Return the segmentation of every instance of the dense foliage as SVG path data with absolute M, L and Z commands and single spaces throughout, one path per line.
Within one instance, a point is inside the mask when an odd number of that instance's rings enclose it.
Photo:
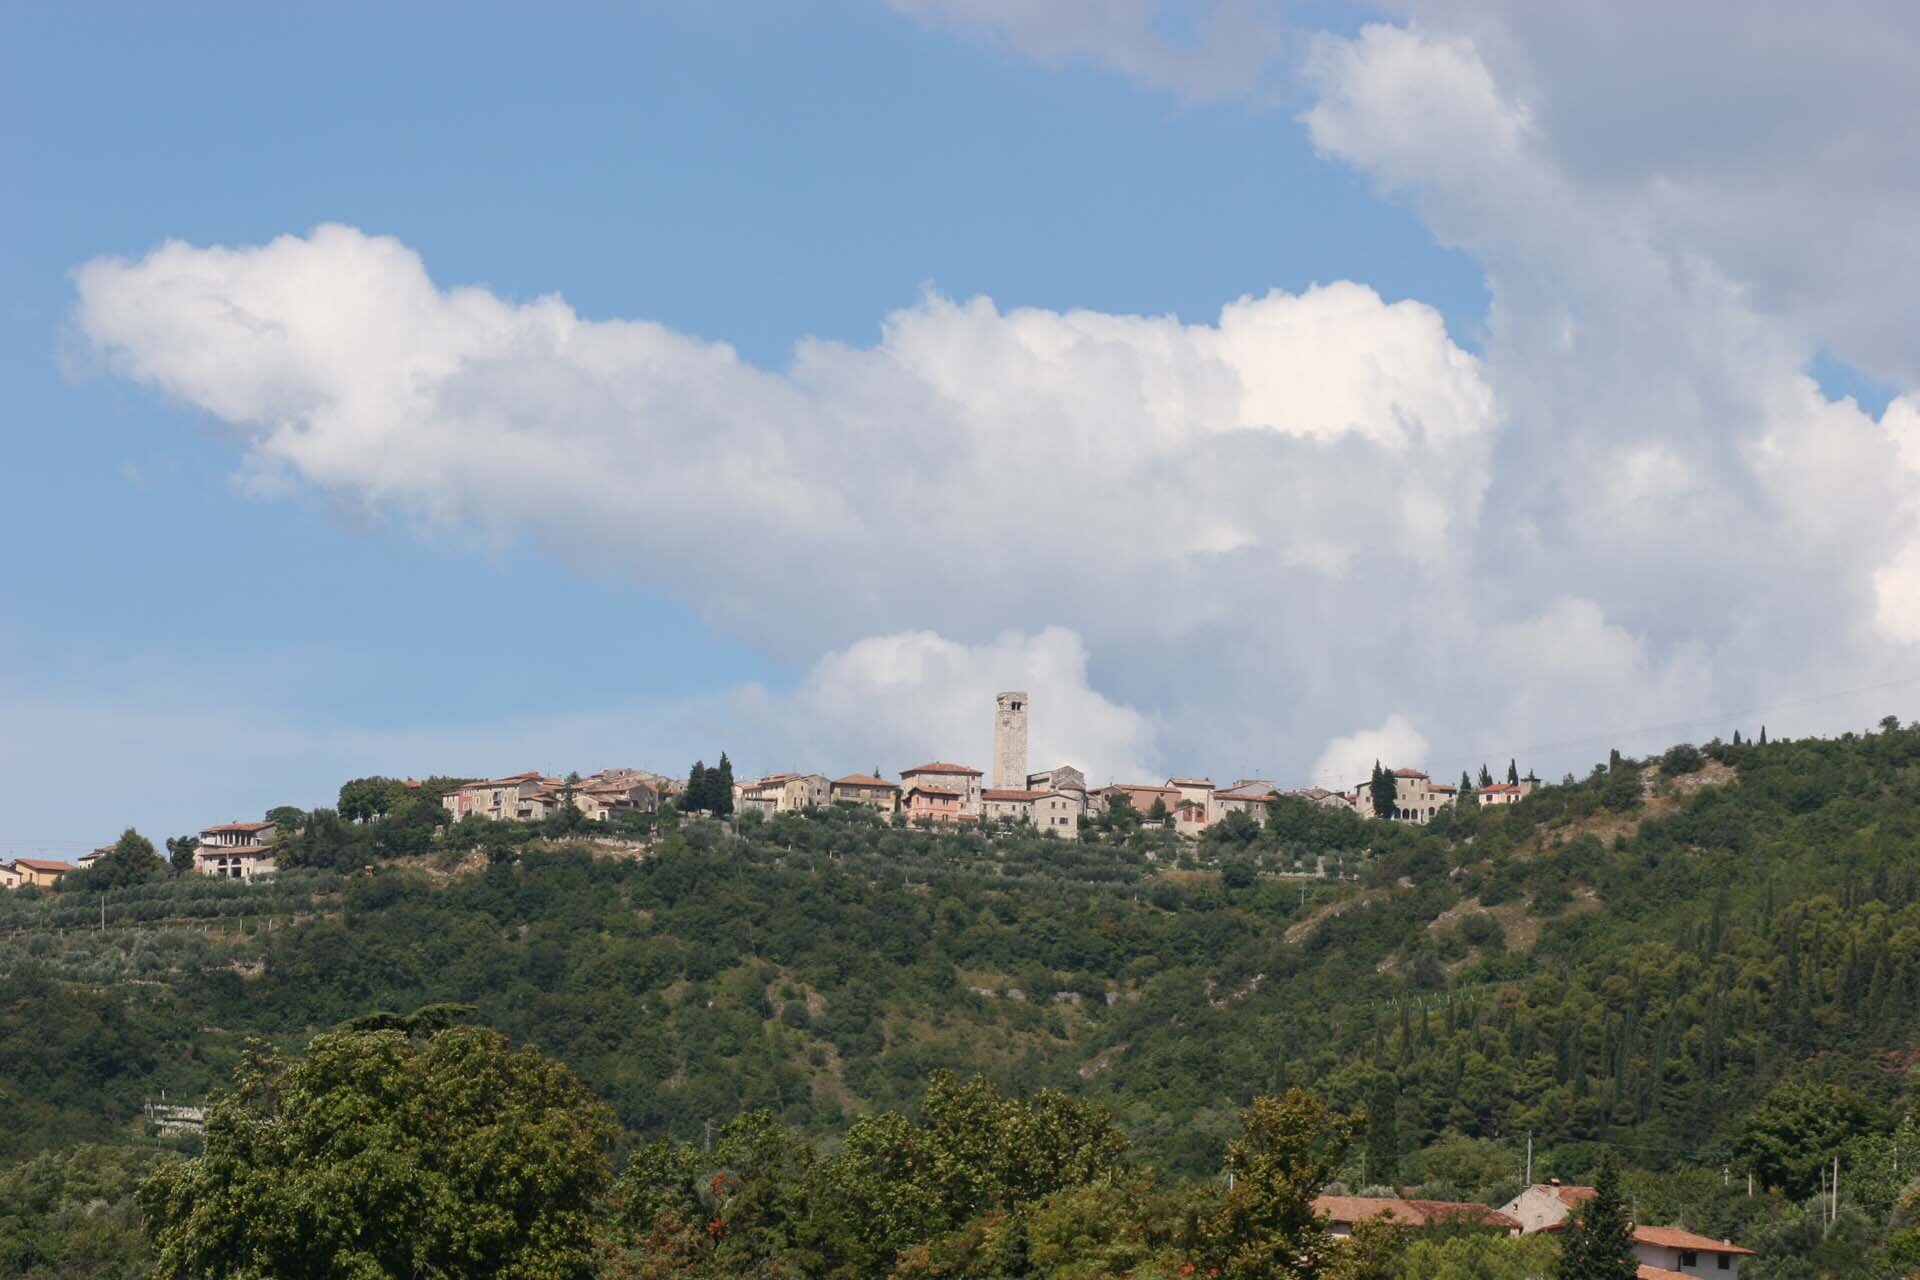
M 1502 1201 L 1519 1187 L 1529 1133 L 1536 1177 L 1588 1178 L 1614 1152 L 1639 1216 L 1739 1238 L 1766 1254 L 1746 1274 L 1840 1239 L 1863 1277 L 1912 1265 L 1910 1074 L 1920 1036 L 1920 731 L 1893 724 L 1829 741 L 1711 744 L 1643 763 L 1617 758 L 1515 805 L 1447 811 L 1425 828 L 1370 822 L 1301 801 L 1282 802 L 1270 823 L 1225 822 L 1194 845 L 1122 811 L 1073 844 L 1026 833 L 923 833 L 853 808 L 732 824 L 637 817 L 598 844 L 541 824 L 437 823 L 414 789 L 355 820 L 319 810 L 287 848 L 293 870 L 260 887 L 163 876 L 85 894 L 18 892 L 0 901 L 0 1153 L 12 1156 L 142 1134 L 141 1101 L 205 1095 L 236 1063 L 247 1035 L 292 1045 L 372 1009 L 465 1001 L 478 1021 L 566 1061 L 612 1109 L 629 1140 L 701 1145 L 747 1112 L 764 1112 L 797 1142 L 837 1143 L 878 1111 L 915 1115 L 929 1073 L 951 1067 L 1014 1093 L 1046 1090 L 1107 1109 L 1138 1163 L 1171 1178 L 1216 1178 L 1252 1097 L 1307 1085 L 1341 1116 L 1371 1114 L 1332 1172 L 1352 1189 L 1395 1178 L 1432 1196 Z M 1844 1173 L 1838 1211 L 1810 1207 L 1837 1157 Z

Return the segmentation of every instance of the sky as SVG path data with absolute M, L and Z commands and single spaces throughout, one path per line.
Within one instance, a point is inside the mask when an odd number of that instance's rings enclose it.
M 0 583 L 0 855 L 73 856 L 135 825 L 157 838 L 284 805 L 324 805 L 346 777 L 685 767 L 728 751 L 738 770 L 897 771 L 930 757 L 986 761 L 995 690 L 1033 694 L 1033 766 L 1076 763 L 1098 781 L 1191 774 L 1348 786 L 1377 759 L 1446 776 L 1513 758 L 1552 779 L 1606 757 L 1734 732 L 1834 733 L 1920 709 L 1920 85 L 1920 18 L 1904 4 L 1703 6 L 1108 0 L 660 4 L 641 6 L 6 6 L 0 30 L 0 528 L 13 552 Z

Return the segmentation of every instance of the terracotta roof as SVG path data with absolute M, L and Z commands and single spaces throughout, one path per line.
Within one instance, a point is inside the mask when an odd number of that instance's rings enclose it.
M 1516 784 L 1500 783 L 1479 787 L 1478 791 L 1482 793 L 1500 793 L 1515 792 L 1521 789 Z
M 959 798 L 963 796 L 962 792 L 950 789 L 920 784 L 916 784 L 908 788 L 909 793 L 918 793 L 937 796 Z
M 238 846 L 202 846 L 196 849 L 196 854 L 211 858 L 242 856 L 257 856 L 274 852 L 272 846 L 256 844 Z
M 1169 786 L 1159 786 L 1148 784 L 1113 784 L 1104 790 L 1110 791 L 1137 792 L 1146 792 L 1164 794 L 1172 794 L 1177 792 L 1177 788 Z
M 1429 776 L 1426 771 L 1414 769 L 1396 769 L 1392 771 L 1392 776 L 1398 777 L 1417 778 L 1425 778 Z
M 1636 1272 L 1636 1280 L 1695 1280 L 1684 1273 L 1643 1263 L 1638 1265 Z
M 24 858 L 15 858 L 12 863 L 13 867 L 45 872 L 65 873 L 77 870 L 72 864 L 60 861 Z
M 1482 1204 L 1378 1197 L 1320 1196 L 1313 1201 L 1314 1213 L 1337 1223 L 1351 1223 L 1387 1216 L 1412 1226 L 1453 1219 L 1461 1219 L 1508 1230 L 1518 1230 L 1520 1224 L 1509 1216 Z
M 1053 793 L 1047 791 L 1014 789 L 985 789 L 982 793 L 983 798 L 988 800 L 1017 801 L 1025 802 L 1037 799 Z
M 937 761 L 901 771 L 902 775 L 926 773 L 941 773 L 972 776 L 981 776 L 980 770 L 957 764 Z
M 1668 1248 L 1736 1255 L 1752 1255 L 1754 1251 L 1737 1245 L 1728 1240 L 1718 1240 L 1677 1228 L 1666 1227 L 1636 1226 L 1633 1232 L 1636 1243 Z
M 1436 792 L 1456 793 L 1458 788 L 1452 785 L 1444 784 L 1430 784 L 1429 790 Z
M 203 829 L 202 834 L 221 832 L 252 833 L 271 827 L 273 823 L 265 821 L 257 822 L 232 822 L 213 826 Z
M 1278 797 L 1271 792 L 1261 792 L 1243 791 L 1237 790 L 1214 792 L 1214 799 L 1225 801 L 1238 801 L 1260 803 L 1269 803 Z
M 463 784 L 460 790 L 476 790 L 525 782 L 542 780 L 542 776 L 537 772 L 528 772 L 490 780 L 480 780 Z
M 1205 787 L 1212 788 L 1214 784 L 1211 779 L 1206 778 L 1194 779 L 1185 779 L 1173 778 L 1168 781 L 1168 787 Z
M 837 786 L 875 786 L 899 790 L 899 785 L 876 776 L 855 774 L 833 780 L 832 785 Z

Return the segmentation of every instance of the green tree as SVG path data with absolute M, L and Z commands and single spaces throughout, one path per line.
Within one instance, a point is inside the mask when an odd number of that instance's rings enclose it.
M 1368 1100 L 1366 1133 L 1367 1179 L 1373 1183 L 1391 1185 L 1398 1180 L 1399 1146 L 1396 1112 L 1398 1096 L 1397 1082 L 1392 1074 L 1382 1071 L 1375 1075 Z
M 306 811 L 294 806 L 283 805 L 268 809 L 264 816 L 266 820 L 273 823 L 280 832 L 289 835 L 305 825 L 307 818 Z
M 1478 775 L 1478 786 L 1483 789 L 1494 785 L 1494 779 L 1487 765 L 1483 762 Z
M 1520 776 L 1517 770 L 1517 761 L 1510 759 L 1509 767 L 1507 773 L 1507 783 L 1510 785 L 1517 785 L 1520 780 Z
M 1156 796 L 1146 815 L 1148 820 L 1157 821 L 1164 821 L 1169 817 L 1169 812 L 1163 797 Z
M 696 813 L 704 809 L 710 808 L 709 797 L 708 771 L 703 760 L 696 760 L 690 769 L 686 786 L 682 794 L 682 802 L 679 807 L 686 813 Z
M 1337 1246 L 1313 1211 L 1313 1201 L 1322 1186 L 1331 1181 L 1353 1138 L 1352 1121 L 1330 1110 L 1315 1096 L 1297 1087 L 1280 1096 L 1257 1096 L 1243 1113 L 1243 1133 L 1228 1144 L 1226 1166 L 1231 1187 L 1220 1195 L 1200 1234 L 1202 1259 L 1211 1272 L 1227 1280 L 1272 1280 L 1317 1277 Z
M 711 792 L 711 808 L 717 816 L 727 816 L 732 814 L 734 806 L 733 797 L 734 778 L 732 766 L 724 749 L 715 771 L 709 781 Z
M 186 874 L 192 872 L 194 865 L 194 856 L 200 842 L 196 835 L 183 835 L 176 837 L 169 837 L 164 841 L 170 864 L 175 874 Z
M 1386 769 L 1376 760 L 1368 788 L 1375 818 L 1392 818 L 1397 808 L 1397 781 L 1392 772 Z
M 65 878 L 58 887 L 64 891 L 96 892 L 165 878 L 171 871 L 169 863 L 159 855 L 150 841 L 130 826 L 121 835 L 113 846 L 85 872 Z
M 1751 1170 L 1762 1188 L 1778 1188 L 1797 1200 L 1818 1190 L 1822 1170 L 1860 1135 L 1872 1130 L 1875 1118 L 1860 1097 L 1841 1085 L 1791 1081 L 1776 1086 L 1746 1117 L 1733 1139 L 1734 1154 Z
M 1618 1161 L 1610 1157 L 1602 1160 L 1594 1184 L 1596 1194 L 1582 1204 L 1562 1236 L 1561 1253 L 1555 1273 L 1558 1280 L 1635 1280 L 1639 1268 L 1633 1249 L 1633 1224 L 1620 1191 L 1620 1171 Z
M 610 1115 L 570 1070 L 485 1029 L 454 1027 L 416 1038 L 400 1030 L 335 1032 L 314 1038 L 304 1057 L 288 1061 L 262 1042 L 251 1043 L 230 1091 L 216 1097 L 207 1114 L 204 1154 L 163 1166 L 138 1193 L 155 1246 L 159 1280 L 195 1280 L 199 1277 L 515 1277 L 527 1280 L 566 1280 L 592 1274 L 592 1210 L 608 1179 L 605 1151 L 614 1132 Z

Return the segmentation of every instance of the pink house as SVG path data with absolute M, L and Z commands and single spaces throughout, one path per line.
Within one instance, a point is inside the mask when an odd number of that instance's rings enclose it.
M 939 824 L 954 824 L 971 819 L 972 815 L 964 813 L 965 792 L 953 788 L 936 786 L 924 783 L 915 783 L 907 788 L 904 801 L 905 811 L 909 821 L 927 820 Z

